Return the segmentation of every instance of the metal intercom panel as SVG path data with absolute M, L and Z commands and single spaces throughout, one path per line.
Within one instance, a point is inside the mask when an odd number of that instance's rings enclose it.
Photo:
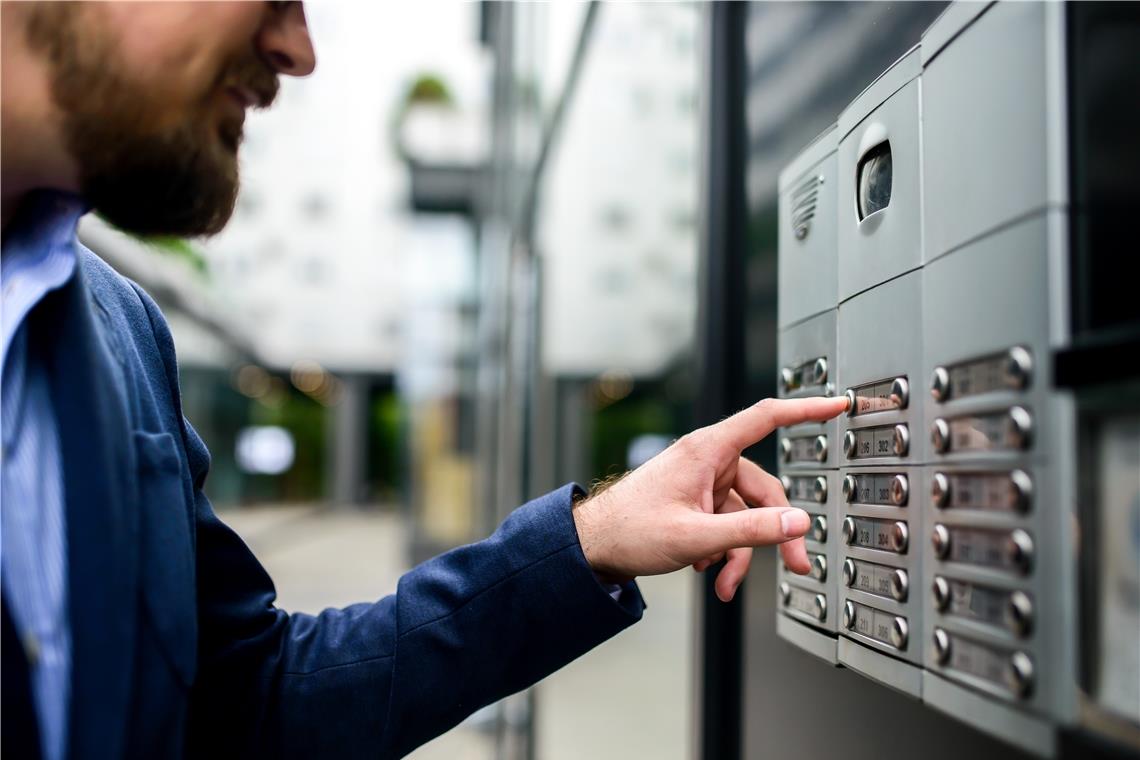
M 794 258 L 795 181 L 827 163 L 817 140 L 780 177 L 780 362 L 785 380 L 828 340 L 823 316 L 807 319 L 804 304 L 825 314 L 835 342 L 829 346 L 828 385 L 814 391 L 846 393 L 851 409 L 831 430 L 781 430 L 782 471 L 792 502 L 827 519 L 828 541 L 816 546 L 826 559 L 826 582 L 801 581 L 782 568 L 779 579 L 781 637 L 1042 757 L 1057 754 L 1059 730 L 1082 723 L 1089 698 L 1081 684 L 1097 673 L 1099 698 L 1117 716 L 1140 718 L 1140 691 L 1119 688 L 1129 677 L 1140 680 L 1140 665 L 1120 655 L 1119 634 L 1106 650 L 1126 661 L 1124 679 L 1080 650 L 1082 609 L 1097 620 L 1140 618 L 1123 612 L 1118 598 L 1098 616 L 1104 594 L 1082 601 L 1080 526 L 1124 525 L 1122 517 L 1089 518 L 1106 494 L 1080 512 L 1078 461 L 1123 483 L 1117 454 L 1099 443 L 1108 436 L 1128 441 L 1133 450 L 1136 416 L 1079 431 L 1078 398 L 1055 381 L 1052 358 L 1071 344 L 1069 22 L 1066 6 L 1052 3 L 957 3 L 838 117 L 835 138 L 834 270 L 825 251 L 812 250 L 823 279 L 835 272 L 834 303 L 824 304 L 822 293 L 832 285 L 813 283 L 802 258 Z M 809 588 L 826 600 L 826 615 L 815 620 L 795 589 Z M 815 462 L 801 461 L 810 454 L 800 435 L 826 435 L 828 451 Z M 800 472 L 817 478 L 822 497 L 815 504 L 799 497 L 819 493 L 790 478 Z M 815 207 L 813 224 L 831 209 Z

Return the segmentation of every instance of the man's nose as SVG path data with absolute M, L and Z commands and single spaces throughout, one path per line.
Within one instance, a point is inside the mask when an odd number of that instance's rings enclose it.
M 257 48 L 275 70 L 282 74 L 290 76 L 305 76 L 312 73 L 316 63 L 315 54 L 309 34 L 303 6 L 301 2 L 289 2 L 278 8 L 271 7 L 256 39 Z

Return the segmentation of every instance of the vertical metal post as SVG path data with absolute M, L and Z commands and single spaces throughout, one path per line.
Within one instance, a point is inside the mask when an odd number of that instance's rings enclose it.
M 341 375 L 342 397 L 330 414 L 330 458 L 328 469 L 330 474 L 332 499 L 339 506 L 357 505 L 363 501 L 367 474 L 367 436 L 369 383 L 363 375 Z
M 746 60 L 744 35 L 748 9 L 747 3 L 713 3 L 706 6 L 706 54 L 703 125 L 705 167 L 702 182 L 702 224 L 697 341 L 698 365 L 697 423 L 712 424 L 745 404 L 745 278 L 746 206 L 744 174 L 747 158 L 745 111 Z M 716 568 L 707 570 L 700 585 L 700 628 L 695 637 L 697 653 L 696 757 L 706 760 L 737 760 L 741 755 L 743 593 L 738 593 L 734 601 L 725 605 L 715 597 L 714 584 Z

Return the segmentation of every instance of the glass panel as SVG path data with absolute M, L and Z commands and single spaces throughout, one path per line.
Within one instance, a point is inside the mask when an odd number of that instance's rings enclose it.
M 889 142 L 885 142 L 869 150 L 860 162 L 858 170 L 858 198 L 860 220 L 885 208 L 890 204 L 892 186 L 892 156 Z

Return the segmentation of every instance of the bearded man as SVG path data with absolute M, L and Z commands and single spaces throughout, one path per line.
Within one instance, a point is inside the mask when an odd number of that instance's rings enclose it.
M 92 208 L 118 227 L 140 234 L 206 235 L 219 231 L 231 215 L 238 186 L 238 154 L 246 109 L 271 104 L 281 75 L 306 76 L 316 65 L 302 8 L 298 3 L 4 3 L 2 7 L 2 404 L 2 749 L 7 758 L 346 757 L 397 757 L 444 731 L 481 706 L 526 687 L 638 620 L 644 608 L 634 577 L 727 560 L 716 581 L 720 598 L 730 599 L 745 576 L 753 546 L 779 543 L 789 568 L 806 573 L 806 513 L 789 507 L 779 482 L 739 454 L 777 426 L 833 417 L 846 407 L 842 398 L 760 403 L 717 425 L 694 432 L 605 492 L 590 499 L 572 484 L 521 507 L 489 539 L 431 560 L 406 574 L 391 597 L 313 616 L 278 611 L 271 580 L 241 540 L 217 518 L 202 491 L 210 461 L 205 446 L 182 415 L 172 335 L 153 300 L 76 242 L 77 219 Z

